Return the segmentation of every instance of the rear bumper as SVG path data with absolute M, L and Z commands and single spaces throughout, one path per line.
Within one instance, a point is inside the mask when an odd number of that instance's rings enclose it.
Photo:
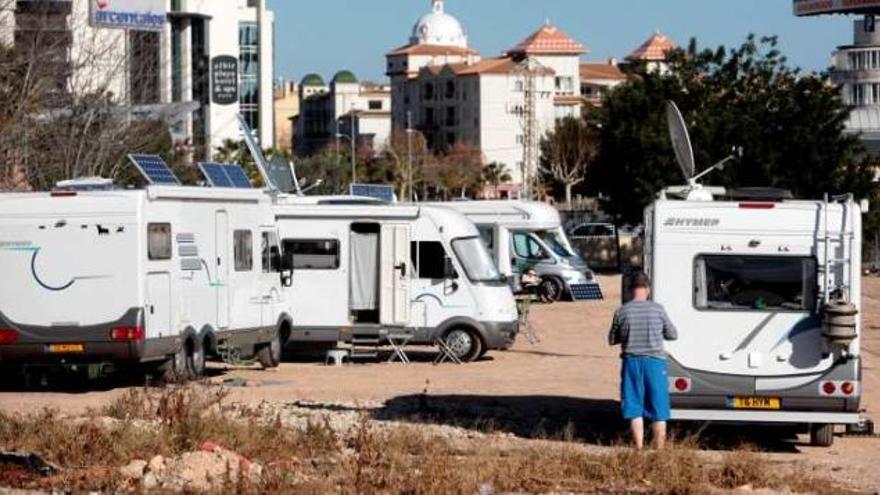
M 677 393 L 670 383 L 670 389 L 674 420 L 741 422 L 854 424 L 859 422 L 860 396 L 823 396 L 820 391 L 822 381 L 842 381 L 861 382 L 861 364 L 859 358 L 855 358 L 837 363 L 824 373 L 803 384 L 789 388 L 770 388 L 760 386 L 761 377 L 724 375 L 686 369 L 670 357 L 669 362 L 669 381 L 681 377 L 691 379 L 691 389 L 684 393 Z M 738 396 L 775 398 L 779 400 L 780 410 L 749 410 L 733 408 L 733 398 Z
M 143 327 L 141 308 L 132 308 L 116 321 L 88 326 L 63 326 L 39 327 L 16 324 L 0 313 L 0 328 L 12 328 L 18 333 L 18 341 L 14 344 L 0 345 L 0 366 L 78 364 L 111 362 L 116 363 L 138 363 L 163 358 L 175 344 L 175 339 L 171 338 L 134 342 L 116 342 L 111 340 L 111 329 L 119 327 Z M 71 352 L 53 353 L 51 348 L 52 344 L 74 344 L 82 346 L 82 352 Z

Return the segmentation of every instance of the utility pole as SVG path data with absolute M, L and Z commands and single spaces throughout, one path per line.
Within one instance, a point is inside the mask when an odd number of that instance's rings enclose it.
M 537 86 L 537 74 L 541 67 L 539 63 L 531 57 L 527 57 L 520 63 L 515 72 L 524 78 L 523 91 L 524 102 L 522 115 L 524 136 L 523 149 L 523 164 L 521 172 L 523 181 L 521 195 L 526 199 L 532 199 L 533 194 L 532 187 L 535 179 L 533 175 L 537 170 L 538 162 L 539 134 L 537 120 L 537 104 L 536 99 L 538 95 Z
M 351 144 L 352 166 L 352 185 L 357 183 L 356 168 L 356 136 L 357 134 L 355 128 L 355 109 L 353 104 L 350 112 L 351 122 Z
M 411 111 L 407 111 L 407 127 L 406 131 L 408 140 L 408 163 L 406 183 L 405 190 L 407 201 L 413 201 L 413 133 L 411 117 Z

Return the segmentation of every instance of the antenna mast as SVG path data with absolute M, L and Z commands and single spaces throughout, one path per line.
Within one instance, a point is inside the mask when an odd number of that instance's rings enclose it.
M 526 57 L 518 66 L 514 73 L 522 75 L 524 80 L 523 89 L 524 106 L 521 114 L 524 132 L 523 153 L 523 164 L 521 172 L 523 182 L 522 187 L 522 196 L 526 199 L 532 199 L 534 182 L 538 164 L 538 150 L 539 146 L 538 139 L 539 134 L 537 120 L 537 74 L 541 65 L 531 57 Z

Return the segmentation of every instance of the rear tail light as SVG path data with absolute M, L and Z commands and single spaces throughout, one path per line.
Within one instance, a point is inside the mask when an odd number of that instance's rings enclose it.
M 828 397 L 851 397 L 859 395 L 859 382 L 855 381 L 825 381 L 820 382 L 819 389 L 820 395 Z
M 18 332 L 12 329 L 0 329 L 0 345 L 9 344 L 15 344 L 18 340 Z
M 692 382 L 689 378 L 679 377 L 671 377 L 670 380 L 671 387 L 671 391 L 675 393 L 686 393 L 690 391 L 692 386 Z
M 825 382 L 821 385 L 821 389 L 824 395 L 833 395 L 837 392 L 837 387 L 835 383 L 833 382 Z
M 135 326 L 133 327 L 116 327 L 111 330 L 111 340 L 116 341 L 125 341 L 129 342 L 134 341 L 143 341 L 145 337 L 144 328 Z

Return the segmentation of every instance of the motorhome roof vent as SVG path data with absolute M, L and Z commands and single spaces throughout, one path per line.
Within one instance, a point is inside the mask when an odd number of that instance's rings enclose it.
M 740 188 L 727 191 L 727 198 L 734 201 L 762 201 L 779 202 L 794 199 L 792 192 L 784 189 L 765 187 L 751 187 L 749 188 Z
M 98 191 L 114 189 L 114 184 L 112 179 L 110 179 L 99 177 L 85 177 L 57 182 L 53 191 Z

